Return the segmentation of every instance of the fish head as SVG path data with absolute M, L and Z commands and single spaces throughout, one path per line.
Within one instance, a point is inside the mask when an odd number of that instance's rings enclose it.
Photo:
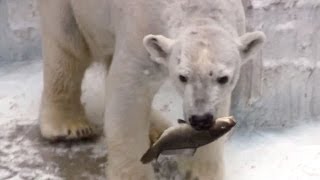
M 219 134 L 223 134 L 229 131 L 236 125 L 236 121 L 235 121 L 234 117 L 230 116 L 231 117 L 225 117 L 219 118 L 215 120 L 213 125 L 211 129 L 209 131 L 213 133 Z

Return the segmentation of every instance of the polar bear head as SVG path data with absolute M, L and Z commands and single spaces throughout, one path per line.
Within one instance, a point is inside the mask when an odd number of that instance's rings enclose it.
M 237 83 L 239 77 L 241 65 L 243 64 L 259 51 L 265 40 L 265 34 L 258 31 L 245 34 L 237 38 L 233 38 L 230 34 L 223 30 L 210 27 L 200 28 L 198 27 L 193 29 L 185 30 L 185 32 L 175 39 L 171 39 L 160 35 L 148 35 L 144 37 L 143 44 L 150 55 L 152 60 L 162 66 L 168 69 L 170 78 L 183 99 L 183 107 L 184 117 L 196 130 L 204 130 L 209 129 L 212 125 L 212 120 L 216 118 L 216 114 L 221 103 L 231 96 L 232 91 Z

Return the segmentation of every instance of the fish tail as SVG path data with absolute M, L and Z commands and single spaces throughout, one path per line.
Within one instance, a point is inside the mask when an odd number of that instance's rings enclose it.
M 140 160 L 143 164 L 145 164 L 150 163 L 153 159 L 158 158 L 159 153 L 152 148 L 150 148 L 150 150 L 149 148 L 145 154 L 144 154 Z

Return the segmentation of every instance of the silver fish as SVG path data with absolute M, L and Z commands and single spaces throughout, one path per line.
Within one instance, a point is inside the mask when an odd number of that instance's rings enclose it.
M 144 164 L 151 162 L 153 159 L 157 159 L 160 154 L 164 154 L 167 152 L 184 149 L 194 149 L 193 153 L 200 147 L 208 144 L 216 140 L 225 134 L 233 128 L 236 124 L 235 119 L 232 116 L 228 117 L 224 117 L 216 119 L 212 128 L 206 131 L 199 131 L 195 130 L 188 124 L 183 120 L 178 120 L 179 126 L 174 126 L 169 128 L 165 130 L 158 140 L 148 149 L 146 153 L 142 156 L 141 161 Z

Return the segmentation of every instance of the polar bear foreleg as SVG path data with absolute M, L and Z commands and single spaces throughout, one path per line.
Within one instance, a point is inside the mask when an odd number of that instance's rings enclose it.
M 53 140 L 58 139 L 76 139 L 85 138 L 95 135 L 95 130 L 89 122 L 85 114 L 85 112 L 80 100 L 81 94 L 81 84 L 85 71 L 89 65 L 89 61 L 83 53 L 82 54 L 75 50 L 72 43 L 62 40 L 60 41 L 44 33 L 43 40 L 44 57 L 43 68 L 44 73 L 43 80 L 43 89 L 40 116 L 40 129 L 42 134 L 45 138 Z
M 124 53 L 116 53 L 107 78 L 106 95 L 105 126 L 105 130 L 108 153 L 108 159 L 106 173 L 108 179 L 117 180 L 150 180 L 154 179 L 153 169 L 150 164 L 145 165 L 140 162 L 140 159 L 144 152 L 148 149 L 150 144 L 149 135 L 149 125 L 150 127 L 149 117 L 151 110 L 152 97 L 148 95 L 149 93 L 148 87 L 145 82 L 141 82 L 143 72 L 136 69 L 136 67 L 131 64 L 132 60 L 124 55 Z

